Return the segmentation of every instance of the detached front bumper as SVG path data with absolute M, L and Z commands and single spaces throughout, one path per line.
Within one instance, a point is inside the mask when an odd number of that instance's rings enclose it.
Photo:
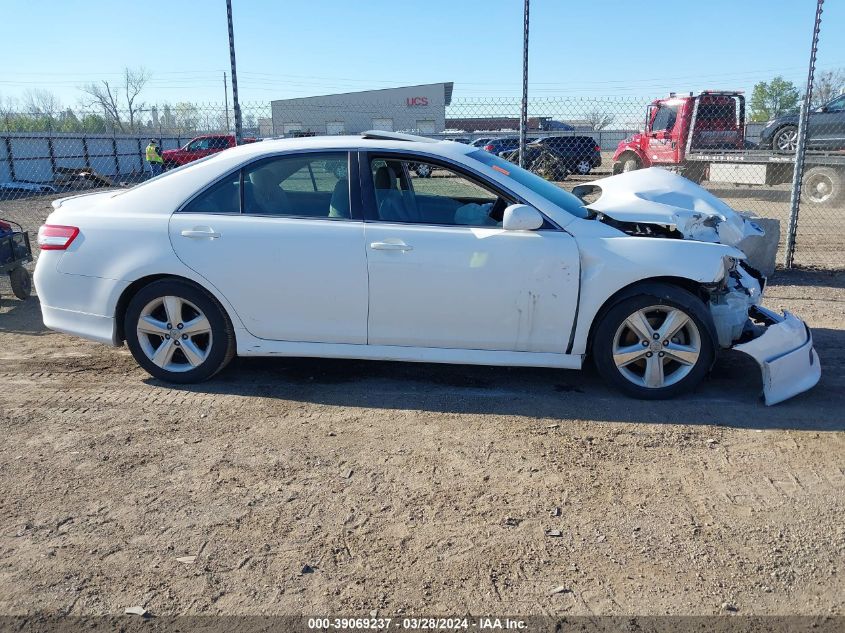
M 760 365 L 762 372 L 764 401 L 766 405 L 777 404 L 809 389 L 816 385 L 820 379 L 821 371 L 819 357 L 814 349 L 811 331 L 805 323 L 787 311 L 780 315 L 759 306 L 753 306 L 750 315 L 766 324 L 765 331 L 759 336 L 748 342 L 736 345 L 732 348 L 749 355 Z

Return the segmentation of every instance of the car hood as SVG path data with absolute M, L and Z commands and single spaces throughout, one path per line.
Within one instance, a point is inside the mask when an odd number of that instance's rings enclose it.
M 737 212 L 723 201 L 702 187 L 679 175 L 661 168 L 654 167 L 625 173 L 593 181 L 575 187 L 572 192 L 580 198 L 599 189 L 602 195 L 594 202 L 585 204 L 586 208 L 620 222 L 636 224 L 652 224 L 676 230 L 686 239 L 720 243 L 742 249 L 742 242 L 748 238 L 764 236 L 764 231 L 750 219 L 750 214 Z

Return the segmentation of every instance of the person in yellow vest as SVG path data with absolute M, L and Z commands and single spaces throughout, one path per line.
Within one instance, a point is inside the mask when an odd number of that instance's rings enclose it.
M 152 177 L 154 177 L 162 173 L 163 169 L 163 160 L 160 148 L 158 146 L 156 139 L 150 139 L 149 143 L 146 148 L 146 159 L 149 164 Z

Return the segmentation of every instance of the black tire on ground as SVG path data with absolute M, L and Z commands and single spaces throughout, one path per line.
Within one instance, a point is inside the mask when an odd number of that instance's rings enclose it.
M 31 296 L 32 284 L 31 277 L 26 269 L 20 267 L 12 270 L 9 274 L 10 282 L 13 294 L 19 299 L 25 300 Z
M 151 283 L 137 292 L 129 302 L 124 319 L 124 333 L 127 345 L 139 365 L 155 378 L 174 383 L 195 383 L 209 379 L 220 371 L 229 363 L 236 353 L 236 343 L 233 327 L 223 308 L 215 298 L 197 286 L 185 281 L 174 279 L 162 279 Z M 186 371 L 171 371 L 154 363 L 147 355 L 142 347 L 137 328 L 144 307 L 157 299 L 167 296 L 176 297 L 195 306 L 206 316 L 210 325 L 211 334 L 208 341 L 207 355 L 201 364 Z M 174 352 L 174 357 L 180 353 L 184 352 Z M 178 324 L 170 324 L 175 328 Z M 149 340 L 152 345 L 156 342 Z
M 785 153 L 794 153 L 797 148 L 797 127 L 793 125 L 787 125 L 778 130 L 774 135 L 772 139 L 772 147 L 774 151 Z
M 840 169 L 830 167 L 816 166 L 805 170 L 802 183 L 801 197 L 803 202 L 814 205 L 835 205 L 845 200 L 845 177 Z
M 641 286 L 634 295 L 622 299 L 600 314 L 598 323 L 593 332 L 592 347 L 593 360 L 602 378 L 617 389 L 630 396 L 641 399 L 666 399 L 692 390 L 704 377 L 712 365 L 716 351 L 711 317 L 704 303 L 689 291 L 673 285 L 661 283 L 648 283 Z M 676 382 L 660 388 L 652 388 L 632 382 L 617 365 L 613 357 L 614 341 L 625 325 L 627 318 L 641 310 L 652 307 L 675 308 L 688 317 L 697 330 L 699 345 L 699 354 L 691 369 Z M 661 362 L 670 370 L 681 365 L 668 359 Z M 632 374 L 639 369 L 630 365 Z M 644 365 L 647 360 L 635 361 Z M 651 324 L 659 328 L 660 322 Z M 684 335 L 683 329 L 678 335 Z M 648 352 L 655 355 L 659 352 Z M 644 344 L 643 349 L 649 349 Z

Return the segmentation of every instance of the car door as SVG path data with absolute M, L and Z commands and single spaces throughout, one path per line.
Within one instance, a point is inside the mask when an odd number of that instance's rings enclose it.
M 808 144 L 813 147 L 821 149 L 832 149 L 836 150 L 845 148 L 845 94 L 831 101 L 810 114 L 808 118 Z
M 650 122 L 648 134 L 648 145 L 647 154 L 650 161 L 654 164 L 677 163 L 677 141 L 675 129 L 678 118 L 679 105 L 675 104 L 670 105 L 661 104 L 655 108 Z
M 549 223 L 538 231 L 506 231 L 501 228 L 502 211 L 515 199 L 485 179 L 453 164 L 417 155 L 363 154 L 360 168 L 365 212 L 365 239 L 369 277 L 368 344 L 393 345 L 416 347 L 565 353 L 577 302 L 579 270 L 578 251 L 573 237 Z M 408 166 L 415 164 L 429 164 L 432 176 L 420 179 Z
M 256 337 L 272 340 L 329 343 L 366 344 L 367 290 L 366 256 L 362 247 L 364 236 L 360 213 L 353 217 L 350 199 L 348 152 L 298 152 L 259 160 L 219 180 L 193 198 L 171 217 L 169 230 L 172 245 L 179 259 L 209 282 L 231 303 L 247 330 Z

